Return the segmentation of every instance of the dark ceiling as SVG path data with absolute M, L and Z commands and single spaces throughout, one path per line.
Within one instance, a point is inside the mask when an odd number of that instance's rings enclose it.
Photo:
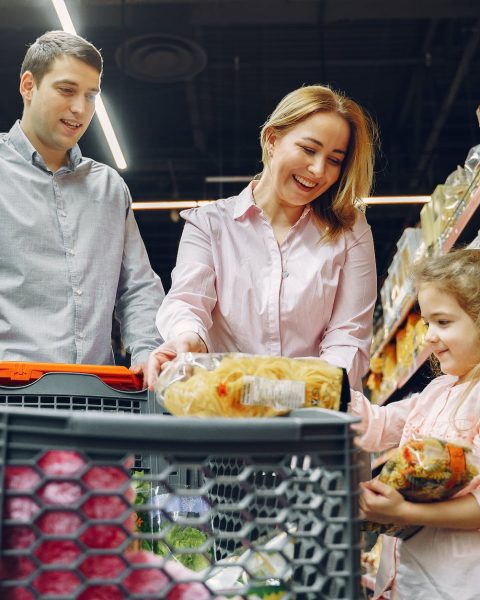
M 479 126 L 474 112 L 480 101 L 480 0 L 66 0 L 78 32 L 102 49 L 105 62 L 103 95 L 129 165 L 123 174 L 135 200 L 208 199 L 237 193 L 244 184 L 207 184 L 206 176 L 251 175 L 260 170 L 259 127 L 283 95 L 300 85 L 324 82 L 342 90 L 365 106 L 378 121 L 383 146 L 377 160 L 376 194 L 430 194 L 458 164 L 463 164 L 469 148 L 479 142 Z M 23 109 L 18 91 L 18 72 L 27 45 L 43 32 L 60 26 L 49 0 L 0 0 L 0 73 L 3 87 L 0 97 L 0 130 L 6 131 Z M 137 212 L 137 219 L 154 267 L 168 287 L 183 222 L 174 222 L 169 211 Z M 419 206 L 371 207 L 367 212 L 374 234 L 381 281 L 403 227 L 418 222 Z M 113 164 L 96 121 L 80 143 L 85 155 Z

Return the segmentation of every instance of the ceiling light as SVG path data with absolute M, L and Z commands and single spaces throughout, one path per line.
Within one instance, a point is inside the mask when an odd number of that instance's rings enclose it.
M 370 197 L 362 198 L 363 202 L 368 205 L 393 204 L 423 204 L 427 203 L 431 200 L 431 196 L 376 196 Z
M 253 176 L 205 176 L 205 183 L 227 183 L 246 182 L 250 182 L 253 178 Z
M 134 210 L 169 210 L 193 208 L 216 202 L 212 199 L 210 200 L 169 200 L 135 201 L 131 203 Z M 382 204 L 390 205 L 395 204 L 424 204 L 430 201 L 431 196 L 388 196 L 382 197 L 368 197 L 362 199 L 364 203 L 369 205 Z
M 96 96 L 96 114 L 97 116 L 118 169 L 122 170 L 127 168 L 127 164 L 114 131 L 103 102 L 100 96 Z M 64 0 L 51 0 L 64 31 L 76 35 L 77 34 Z
M 194 208 L 214 202 L 214 200 L 162 200 L 160 201 L 142 201 L 132 202 L 132 206 L 134 210 L 169 210 Z

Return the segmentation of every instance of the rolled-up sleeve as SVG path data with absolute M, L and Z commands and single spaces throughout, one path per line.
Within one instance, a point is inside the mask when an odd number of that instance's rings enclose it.
M 217 301 L 215 285 L 216 279 L 212 249 L 212 243 L 208 228 L 208 222 L 199 215 L 197 210 L 182 212 L 186 222 L 180 242 L 176 266 L 172 273 L 172 286 L 157 314 L 156 320 L 157 328 L 164 339 L 169 339 L 185 331 L 193 331 L 199 334 L 208 345 L 208 332 L 212 324 L 212 313 Z
M 374 248 L 371 230 L 363 214 L 359 213 L 354 229 L 347 236 L 347 245 L 345 259 L 336 294 L 330 321 L 320 344 L 320 357 L 326 361 L 347 369 L 351 387 L 358 390 L 362 390 L 361 379 L 368 371 L 372 331 L 373 312 L 377 295 L 377 281 Z
M 407 418 L 416 405 L 418 395 L 416 394 L 406 399 L 395 402 L 386 406 L 379 406 L 371 404 L 367 398 L 360 392 L 352 390 L 349 408 L 349 413 L 361 418 L 361 423 L 359 427 L 359 443 L 364 450 L 371 452 L 379 452 L 399 445 Z

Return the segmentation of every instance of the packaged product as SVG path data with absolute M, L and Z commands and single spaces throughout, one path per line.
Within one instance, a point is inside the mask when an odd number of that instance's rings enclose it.
M 306 407 L 316 407 L 337 410 L 345 410 L 349 400 L 348 381 L 344 370 L 316 358 L 294 359 L 283 357 L 260 356 L 237 353 L 209 354 L 186 353 L 174 358 L 159 376 L 156 386 L 157 398 L 171 414 L 179 416 L 218 417 L 269 417 L 285 414 L 294 409 Z
M 399 491 L 406 500 L 413 502 L 432 502 L 446 500 L 455 494 L 468 484 L 479 472 L 478 465 L 469 448 L 434 438 L 426 437 L 410 440 L 404 445 L 394 451 L 389 460 L 385 463 L 379 476 L 379 480 Z M 365 529 L 405 539 L 417 532 L 421 527 L 409 527 L 405 528 L 394 524 L 388 525 L 383 525 L 376 523 L 369 523 Z

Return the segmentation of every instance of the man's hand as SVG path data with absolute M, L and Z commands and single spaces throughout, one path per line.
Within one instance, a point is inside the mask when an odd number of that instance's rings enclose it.
M 130 369 L 134 374 L 139 376 L 143 378 L 144 384 L 147 382 L 148 365 L 148 361 L 143 361 L 145 362 L 130 366 Z
M 407 518 L 408 503 L 399 492 L 375 478 L 367 482 L 360 483 L 362 494 L 359 500 L 359 504 L 361 515 L 364 518 L 374 522 L 387 524 L 392 523 L 409 525 Z
M 146 379 L 149 390 L 153 390 L 159 374 L 162 369 L 178 354 L 186 352 L 197 352 L 202 353 L 207 352 L 207 347 L 201 337 L 195 332 L 188 331 L 180 334 L 176 337 L 163 343 L 150 354 L 146 371 Z

